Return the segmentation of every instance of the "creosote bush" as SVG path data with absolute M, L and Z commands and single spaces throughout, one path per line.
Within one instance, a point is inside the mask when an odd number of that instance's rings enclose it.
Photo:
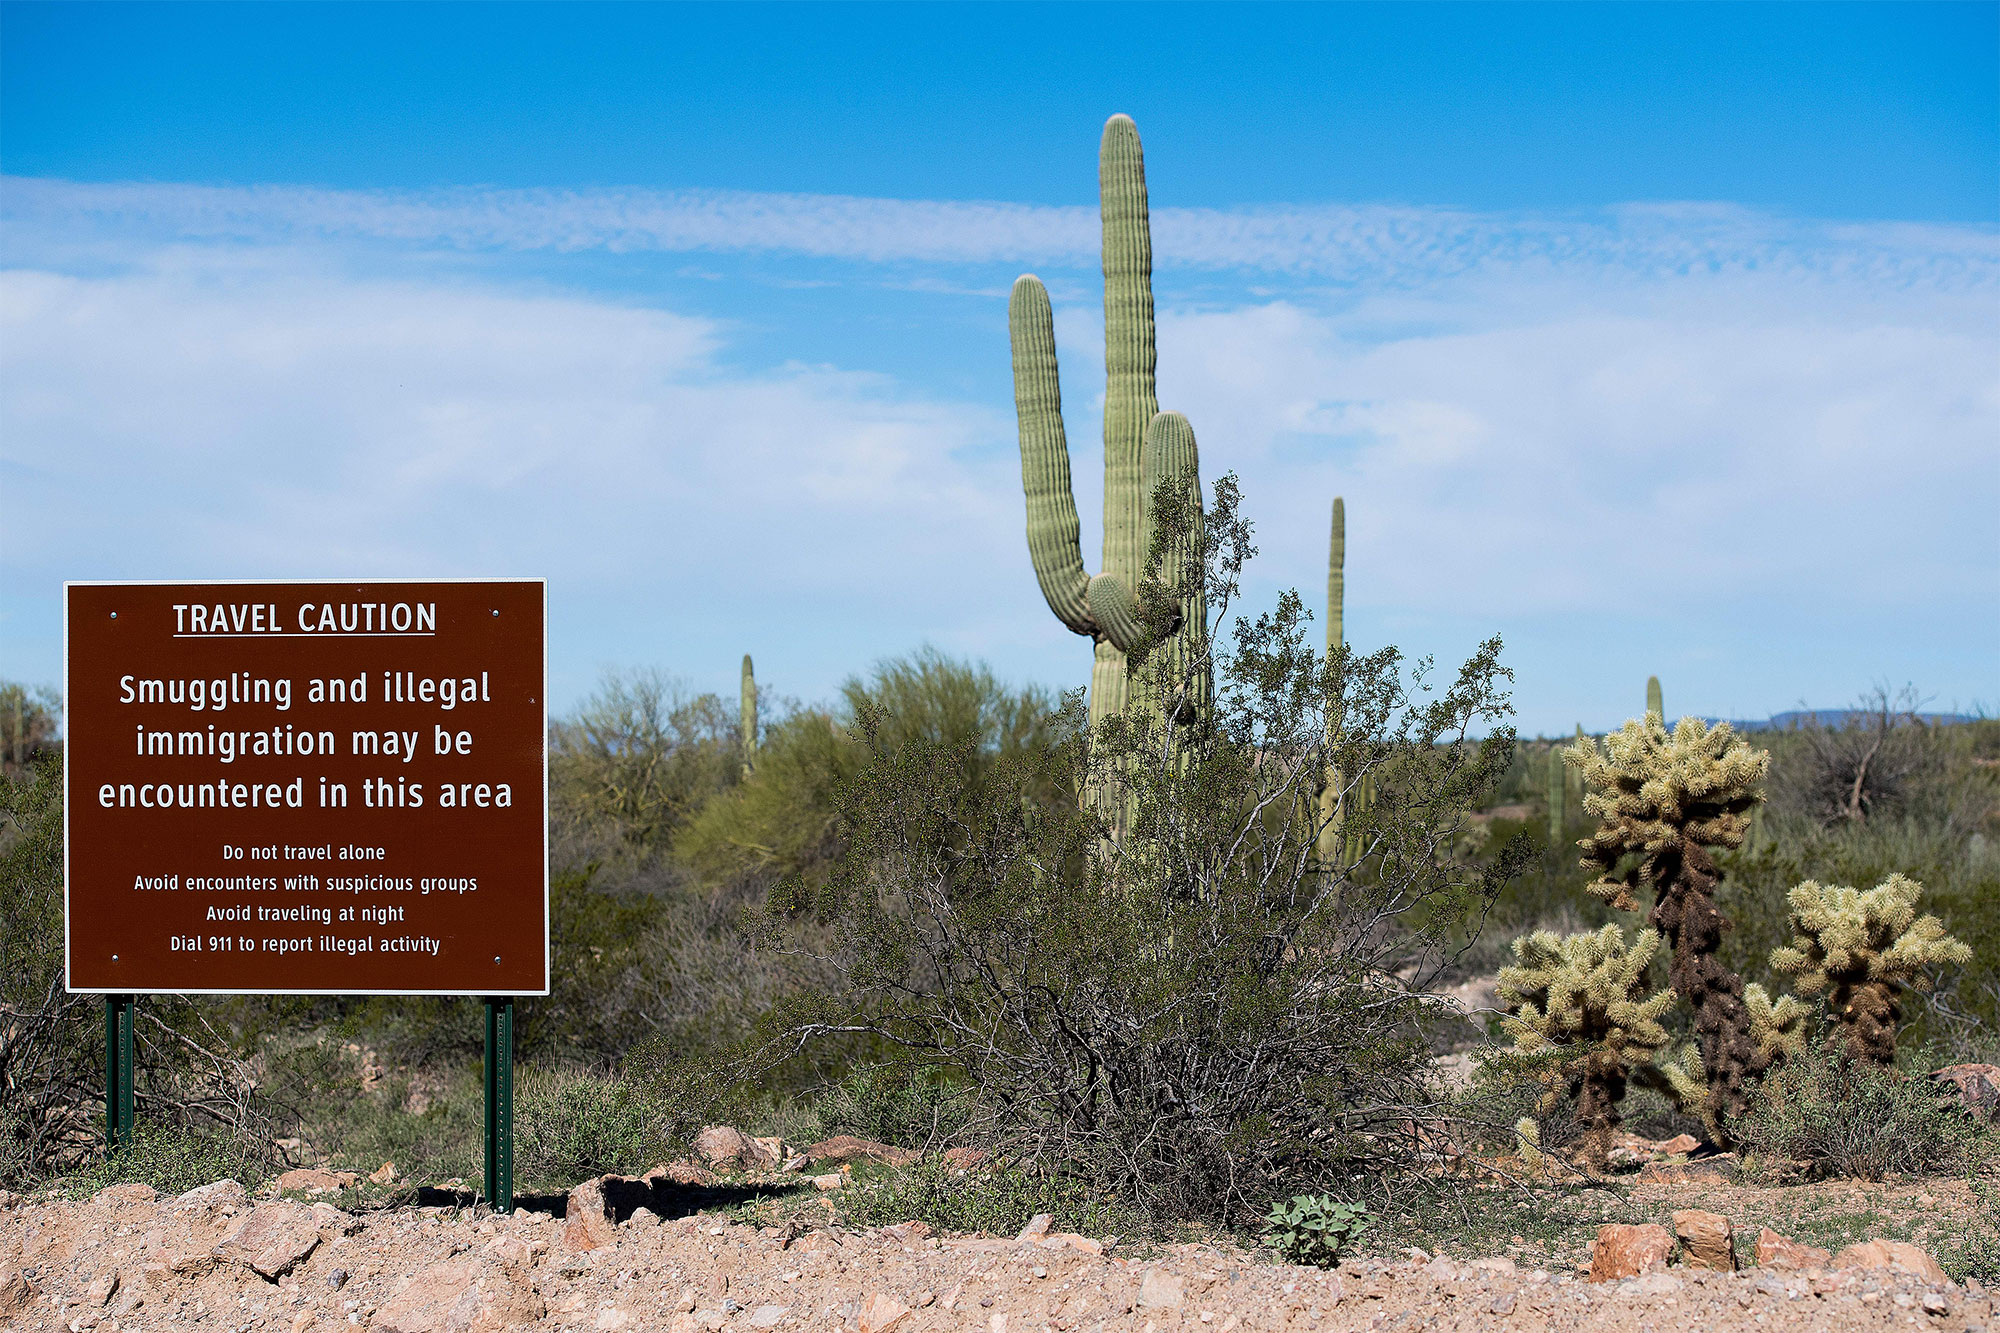
M 1982 1156 L 1978 1127 L 1961 1110 L 1943 1104 L 1933 1083 L 1851 1055 L 1838 1031 L 1823 1030 L 1812 1037 L 1797 1055 L 1774 1068 L 1763 1080 L 1738 1131 L 1743 1147 L 1780 1165 L 1792 1164 L 1810 1178 L 1839 1177 L 1880 1180 L 1890 1173 L 1939 1174 L 1968 1170 Z
M 1299 598 L 1236 622 L 1229 648 L 1211 649 L 1250 549 L 1232 478 L 1224 478 L 1198 530 L 1187 508 L 1164 504 L 1152 547 L 1156 563 L 1181 542 L 1195 551 L 1213 619 L 1198 626 L 1199 653 L 1134 653 L 1133 707 L 1091 724 L 1074 698 L 1053 723 L 1054 742 L 972 766 L 960 746 L 923 739 L 888 746 L 889 721 L 868 713 L 855 719 L 856 773 L 835 789 L 847 854 L 823 885 L 799 877 L 776 889 L 765 947 L 836 969 L 836 982 L 779 1007 L 735 1069 L 749 1079 L 824 1043 L 872 1043 L 962 1085 L 973 1109 L 961 1134 L 1053 1179 L 1086 1183 L 1161 1224 L 1197 1220 L 1248 1226 L 1274 1198 L 1410 1161 L 1421 1140 L 1409 1130 L 1446 1110 L 1428 1075 L 1426 987 L 1467 915 L 1492 896 L 1492 879 L 1467 872 L 1448 855 L 1463 815 L 1504 767 L 1512 740 L 1495 641 L 1433 695 L 1426 662 L 1408 667 L 1396 653 L 1317 655 Z M 1351 781 L 1377 777 L 1379 798 L 1359 828 L 1358 861 L 1331 872 L 1316 857 L 1315 785 L 1331 761 Z M 1213 710 L 1166 704 L 1199 693 L 1187 677 L 1211 671 Z

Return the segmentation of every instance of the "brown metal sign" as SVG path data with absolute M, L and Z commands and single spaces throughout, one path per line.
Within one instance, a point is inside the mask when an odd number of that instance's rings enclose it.
M 66 894 L 68 987 L 84 992 L 547 994 L 549 985 L 546 819 L 545 585 L 541 581 L 81 583 L 66 584 Z

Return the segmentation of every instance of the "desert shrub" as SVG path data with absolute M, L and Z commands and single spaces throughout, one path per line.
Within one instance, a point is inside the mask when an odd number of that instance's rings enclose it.
M 551 724 L 549 742 L 550 814 L 558 833 L 594 828 L 607 830 L 637 846 L 661 846 L 715 794 L 738 781 L 741 763 L 737 710 L 711 694 L 694 694 L 681 682 L 658 671 L 608 672 L 599 687 L 574 713 Z
M 1263 1244 L 1272 1247 L 1285 1262 L 1328 1268 L 1334 1267 L 1369 1228 L 1371 1220 L 1367 1208 L 1326 1195 L 1299 1195 L 1286 1202 L 1274 1203 L 1267 1218 Z
M 102 998 L 65 992 L 63 975 L 62 750 L 47 746 L 16 776 L 0 776 L 0 1184 L 13 1186 L 89 1170 L 104 1150 Z M 142 997 L 135 1012 L 135 1107 L 140 1125 L 262 1143 L 293 1132 L 299 1105 L 259 1077 L 250 1050 L 219 1003 L 172 996 Z
M 1961 1218 L 1958 1234 L 1938 1249 L 1938 1262 L 1954 1280 L 1963 1283 L 1971 1279 L 1990 1284 L 2000 1281 L 2000 1189 L 1986 1181 L 1976 1181 L 1974 1185 L 1976 1204 L 1970 1214 Z
M 40 754 L 59 747 L 57 737 L 61 714 L 61 699 L 53 689 L 0 681 L 0 776 L 18 780 L 27 776 L 29 767 Z
M 1027 1167 L 957 1169 L 935 1154 L 886 1176 L 860 1182 L 842 1191 L 841 1210 L 856 1224 L 877 1226 L 917 1220 L 940 1232 L 1018 1233 L 1036 1215 L 1046 1213 L 1052 1216 L 1052 1229 L 1099 1236 L 1135 1234 L 1145 1226 L 1142 1219 L 1081 1181 Z
M 607 1173 L 638 1174 L 663 1158 L 664 1131 L 658 1106 L 638 1085 L 620 1077 L 573 1069 L 523 1069 L 515 1090 L 516 1168 L 523 1180 L 564 1188 L 578 1181 Z
M 1745 1148 L 1782 1164 L 1794 1164 L 1810 1178 L 1835 1177 L 1880 1180 L 1890 1173 L 1939 1174 L 1967 1169 L 1982 1153 L 1978 1129 L 1962 1111 L 1943 1104 L 1932 1082 L 1850 1056 L 1840 1035 L 1822 1029 L 1801 1052 L 1778 1066 L 1759 1087 L 1741 1132 Z
M 963 1085 L 994 1148 L 1058 1180 L 1086 1181 L 1159 1222 L 1252 1223 L 1274 1197 L 1407 1160 L 1422 1139 L 1409 1126 L 1444 1110 L 1428 1078 L 1426 987 L 1467 915 L 1490 896 L 1492 881 L 1449 857 L 1464 811 L 1489 787 L 1511 744 L 1495 641 L 1433 694 L 1426 663 L 1407 665 L 1396 652 L 1315 654 L 1301 600 L 1289 593 L 1271 613 L 1238 620 L 1228 649 L 1136 657 L 1135 700 L 1189 700 L 1202 692 L 1152 673 L 1183 665 L 1212 683 L 1212 706 L 1165 710 L 1142 703 L 1089 727 L 1076 700 L 1047 726 L 1052 742 L 975 766 L 962 742 L 884 741 L 888 725 L 869 713 L 855 719 L 856 775 L 836 788 L 847 853 L 823 886 L 795 879 L 775 893 L 770 948 L 809 954 L 796 929 L 809 924 L 838 970 L 832 982 L 775 1011 L 737 1070 L 746 1077 L 813 1045 L 867 1038 Z M 1331 767 L 1351 781 L 1378 778 L 1376 805 L 1349 825 L 1363 855 L 1329 868 L 1315 856 L 1314 783 Z M 1218 622 L 1231 612 L 1249 536 L 1226 478 L 1202 530 L 1210 609 Z M 1155 554 L 1175 540 L 1159 522 Z
M 932 1071 L 914 1070 L 903 1064 L 858 1066 L 836 1079 L 784 1101 L 765 1115 L 773 1130 L 790 1142 L 803 1145 L 844 1134 L 904 1147 L 923 1148 L 949 1145 L 962 1138 L 975 1112 L 967 1088 Z
M 1934 774 L 1940 755 L 1929 734 L 1934 726 L 1919 715 L 1919 695 L 1911 686 L 1895 694 L 1880 686 L 1831 724 L 1812 716 L 1793 729 L 1792 762 L 1782 767 L 1771 786 L 1771 799 L 1777 808 L 1828 824 L 1867 821 L 1906 806 L 1927 778 Z
M 253 1190 L 271 1176 L 277 1166 L 269 1144 L 240 1133 L 198 1129 L 182 1123 L 141 1121 L 135 1128 L 133 1142 L 118 1152 L 99 1159 L 89 1170 L 66 1182 L 77 1191 L 94 1190 L 112 1184 L 134 1182 L 149 1185 L 162 1195 L 175 1195 L 224 1179 L 234 1179 Z

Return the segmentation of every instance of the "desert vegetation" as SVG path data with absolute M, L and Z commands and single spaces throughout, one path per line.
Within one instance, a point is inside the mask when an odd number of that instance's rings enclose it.
M 737 699 L 698 693 L 660 669 L 615 673 L 549 729 L 554 992 L 519 1004 L 518 1172 L 530 1195 L 668 1163 L 713 1187 L 712 1167 L 741 1172 L 726 1206 L 771 1225 L 819 1202 L 853 1222 L 1015 1232 L 1045 1212 L 1059 1229 L 1140 1238 L 1236 1234 L 1306 1262 L 1474 1236 L 1552 1257 L 1571 1230 L 1619 1220 L 1643 1166 L 1770 1184 L 1944 1176 L 1983 1190 L 1992 1159 L 1978 1104 L 1930 1075 L 2000 1057 L 2000 722 L 1933 722 L 1885 691 L 1853 714 L 1757 733 L 1666 712 L 1656 677 L 1642 714 L 1603 736 L 1517 738 L 1498 638 L 1453 670 L 1344 639 L 1345 503 L 1335 500 L 1324 613 L 1296 594 L 1243 606 L 1254 530 L 1233 475 L 1202 485 L 1193 424 L 1156 404 L 1144 175 L 1135 128 L 1114 117 L 1103 140 L 1107 279 L 1106 546 L 1097 575 L 1082 563 L 1047 292 L 1024 276 L 1009 306 L 1032 567 L 1053 614 L 1093 645 L 1089 690 L 1057 698 L 926 647 L 861 668 L 830 702 L 786 698 L 782 658 L 743 659 Z M 475 1001 L 322 996 L 143 1000 L 136 1143 L 111 1157 L 102 1149 L 100 1007 L 62 990 L 62 755 L 49 696 L 9 686 L 0 699 L 0 1187 L 74 1192 L 132 1179 L 174 1192 L 226 1175 L 253 1187 L 291 1167 L 332 1171 L 349 1203 L 464 1194 L 479 1173 L 480 1033 Z M 1948 1256 L 1958 1274 L 2000 1275 L 1991 1203 Z M 810 1185 L 797 1168 L 845 1135 L 848 1166 Z

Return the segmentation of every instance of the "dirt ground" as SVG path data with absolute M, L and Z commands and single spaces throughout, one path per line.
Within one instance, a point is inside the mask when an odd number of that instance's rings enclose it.
M 1677 1265 L 1623 1281 L 1585 1282 L 1572 1255 L 1451 1254 L 1347 1260 L 1335 1272 L 1282 1265 L 1227 1245 L 1184 1245 L 1138 1253 L 1084 1238 L 934 1237 L 918 1224 L 863 1231 L 797 1221 L 759 1227 L 705 1211 L 666 1220 L 644 1206 L 624 1217 L 520 1209 L 506 1217 L 468 1208 L 403 1206 L 353 1214 L 298 1198 L 252 1198 L 228 1181 L 173 1199 L 157 1199 L 145 1186 L 115 1186 L 86 1201 L 0 1197 L 0 1327 L 24 1330 L 179 1330 L 476 1333 L 515 1327 L 618 1333 L 720 1333 L 723 1329 L 881 1333 L 1195 1330 L 1200 1333 L 1270 1330 L 1613 1330 L 1619 1333 L 1927 1328 L 1944 1333 L 1999 1333 L 1992 1294 L 1975 1284 L 1932 1283 L 1896 1269 L 1695 1271 Z M 1806 1225 L 1886 1223 L 1884 1234 L 1911 1236 L 1914 1218 L 1948 1228 L 1960 1201 L 1936 1183 L 1926 1187 L 1816 1186 L 1784 1191 L 1710 1184 L 1692 1204 L 1686 1185 L 1638 1185 L 1623 1203 L 1628 1215 L 1697 1205 L 1732 1215 L 1744 1263 L 1758 1225 L 1789 1217 Z

